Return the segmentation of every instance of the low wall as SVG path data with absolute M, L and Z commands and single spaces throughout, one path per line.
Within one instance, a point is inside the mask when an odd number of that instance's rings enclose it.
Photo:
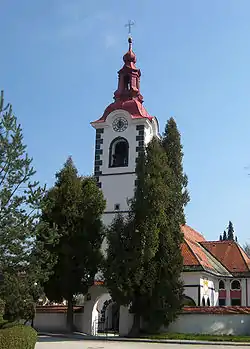
M 37 307 L 36 311 L 36 315 L 34 321 L 34 328 L 40 332 L 59 332 L 59 333 L 67 331 L 66 322 L 67 306 L 43 306 L 41 307 Z M 74 307 L 74 324 L 79 332 L 82 326 L 83 316 L 83 307 Z
M 166 329 L 162 328 L 161 331 L 175 333 L 188 333 L 211 334 L 236 335 L 250 335 L 250 308 L 244 307 L 188 307 L 179 315 L 178 319 L 174 322 Z

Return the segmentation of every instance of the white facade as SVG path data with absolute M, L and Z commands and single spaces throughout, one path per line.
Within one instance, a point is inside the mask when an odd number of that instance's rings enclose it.
M 96 147 L 95 173 L 106 200 L 106 209 L 103 217 L 103 221 L 106 226 L 110 224 L 114 218 L 116 212 L 127 213 L 129 208 L 129 201 L 134 195 L 135 182 L 136 178 L 135 172 L 136 162 L 140 150 L 149 143 L 152 138 L 159 135 L 158 124 L 154 117 L 151 122 L 148 118 L 133 118 L 127 111 L 119 109 L 114 111 L 109 114 L 104 122 L 93 122 L 92 126 L 97 130 Z M 128 157 L 126 165 L 122 166 L 112 166 L 112 144 L 119 140 L 128 142 Z M 122 130 L 114 130 L 114 122 L 121 118 L 127 121 L 126 129 Z

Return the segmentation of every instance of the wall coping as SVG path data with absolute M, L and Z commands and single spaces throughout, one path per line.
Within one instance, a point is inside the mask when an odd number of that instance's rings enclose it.
M 200 306 L 194 307 L 188 307 L 188 306 L 183 308 L 181 314 L 213 314 L 224 315 L 229 314 L 233 315 L 242 314 L 250 314 L 250 307 L 234 306 L 224 306 L 222 307 L 218 306 L 204 307 Z
M 67 306 L 62 306 L 60 305 L 56 306 L 52 306 L 46 305 L 48 306 L 37 306 L 36 309 L 36 313 L 67 313 Z M 84 312 L 84 306 L 74 306 L 73 309 L 74 313 L 80 313 Z

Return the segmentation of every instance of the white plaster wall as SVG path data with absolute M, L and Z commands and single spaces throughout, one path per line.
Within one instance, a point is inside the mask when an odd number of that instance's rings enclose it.
M 206 303 L 209 296 L 210 301 L 210 306 L 213 306 L 218 305 L 218 278 L 210 274 L 206 273 L 202 273 L 200 280 L 201 289 L 200 287 L 201 293 L 201 306 L 202 304 L 202 299 L 204 296 Z M 209 282 L 208 283 L 208 291 L 204 285 L 205 281 Z
M 74 324 L 76 328 L 76 330 L 80 332 L 82 328 L 84 319 L 84 312 L 79 312 L 81 313 L 75 313 L 74 316 Z
M 106 207 L 105 211 L 114 211 L 114 204 L 120 204 L 120 211 L 128 211 L 128 200 L 134 197 L 134 193 L 136 174 L 126 174 L 114 176 L 115 175 L 107 176 L 100 176 L 100 180 L 102 184 L 102 189 L 104 196 L 106 200 Z M 107 216 L 111 216 L 108 213 Z
M 202 299 L 204 295 L 205 301 L 207 301 L 208 296 L 210 300 L 210 305 L 213 306 L 218 305 L 218 278 L 208 273 L 202 272 L 183 272 L 182 275 L 182 279 L 184 283 L 184 291 L 187 296 L 191 298 L 195 301 L 196 305 L 198 305 L 199 298 L 198 293 L 198 285 L 200 285 L 199 291 L 200 293 L 200 305 L 202 305 Z M 207 280 L 208 282 L 208 290 L 206 290 L 204 286 L 204 281 Z
M 65 332 L 67 328 L 66 325 L 66 313 L 49 313 L 46 312 L 42 313 L 36 313 L 36 315 L 34 321 L 34 325 L 35 329 L 41 332 Z
M 86 300 L 84 305 L 84 309 L 82 325 L 80 331 L 87 334 L 94 334 L 96 329 L 93 328 L 94 324 L 97 324 L 98 314 L 98 300 L 102 297 L 105 301 L 104 297 L 105 293 L 108 297 L 109 294 L 106 288 L 102 286 L 93 286 L 89 288 L 89 293 L 91 297 L 91 299 L 90 300 Z
M 166 329 L 164 331 L 172 333 L 188 333 L 211 334 L 241 335 L 250 335 L 250 316 L 245 314 L 234 314 L 236 315 L 228 314 L 223 315 L 211 314 L 181 314 L 177 320 L 173 323 Z
M 120 204 L 120 211 L 128 211 L 128 200 L 134 197 L 135 180 L 136 178 L 135 172 L 137 154 L 136 149 L 139 143 L 135 140 L 138 133 L 136 129 L 137 125 L 145 125 L 145 140 L 144 138 L 145 145 L 152 139 L 153 135 L 158 135 L 158 125 L 156 121 L 150 122 L 146 119 L 132 119 L 129 113 L 123 110 L 116 110 L 109 114 L 105 122 L 103 123 L 92 124 L 93 127 L 98 128 L 104 128 L 104 133 L 102 134 L 103 144 L 100 146 L 104 153 L 101 155 L 102 163 L 100 170 L 105 175 L 100 175 L 100 180 L 102 184 L 102 189 L 106 202 L 106 214 L 104 212 L 103 221 L 105 225 L 109 225 L 112 221 L 116 213 L 111 214 L 110 212 L 114 211 L 115 204 Z M 129 158 L 127 167 L 109 168 L 109 151 L 111 142 L 118 137 L 123 137 L 129 142 Z M 121 116 L 126 118 L 128 122 L 128 126 L 126 130 L 122 132 L 117 132 L 113 130 L 112 123 L 117 116 Z
M 134 315 L 130 313 L 127 307 L 123 306 L 121 306 L 120 309 L 119 328 L 119 335 L 122 336 L 127 336 L 131 329 L 133 324 Z

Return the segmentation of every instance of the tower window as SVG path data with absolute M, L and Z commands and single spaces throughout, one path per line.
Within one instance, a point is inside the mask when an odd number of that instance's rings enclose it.
M 120 204 L 115 204 L 114 206 L 114 210 L 118 211 L 119 209 L 120 211 Z
M 129 147 L 128 142 L 125 138 L 119 137 L 112 141 L 110 147 L 109 166 L 112 167 L 127 167 L 128 165 L 128 161 Z
M 131 86 L 130 81 L 130 76 L 129 75 L 125 75 L 124 78 L 124 89 L 126 90 L 130 90 Z

